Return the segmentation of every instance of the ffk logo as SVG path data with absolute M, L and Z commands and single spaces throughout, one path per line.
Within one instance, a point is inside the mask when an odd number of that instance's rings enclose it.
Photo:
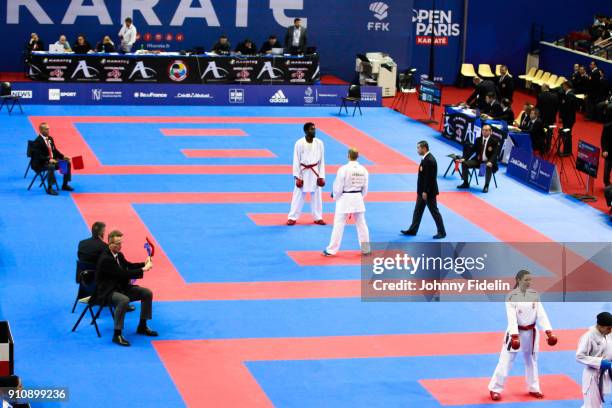
M 373 17 L 379 21 L 368 21 L 367 26 L 368 31 L 390 31 L 389 24 L 388 22 L 381 22 L 389 16 L 388 11 L 389 7 L 386 3 L 382 2 L 374 2 L 369 5 L 369 10 L 373 13 Z

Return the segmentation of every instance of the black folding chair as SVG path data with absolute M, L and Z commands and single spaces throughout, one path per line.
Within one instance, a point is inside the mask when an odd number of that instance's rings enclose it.
M 454 167 L 456 161 L 461 159 L 462 157 L 454 154 L 450 154 L 446 156 L 452 159 L 451 160 L 445 172 L 443 177 L 446 178 L 447 174 L 453 166 L 453 170 L 451 173 L 451 177 L 455 172 L 458 172 L 460 177 L 462 177 L 461 166 L 458 166 Z
M 476 182 L 476 185 L 479 185 L 479 180 L 478 176 L 479 172 L 479 169 L 475 168 L 472 168 L 469 175 L 469 180 L 471 184 L 471 180 L 474 178 Z M 496 172 L 492 172 L 492 178 L 494 182 L 494 184 L 496 188 L 498 187 L 495 175 Z
M 78 299 L 78 303 L 86 305 L 72 329 L 72 332 L 75 332 L 80 323 L 88 311 L 92 319 L 90 324 L 94 326 L 98 337 L 102 337 L 101 336 L 97 322 L 103 308 L 107 307 L 113 319 L 114 319 L 114 312 L 113 307 L 105 302 L 99 303 L 96 298 L 96 286 L 94 281 L 91 286 L 93 287 L 93 292 L 92 290 L 91 295 L 84 298 Z M 93 310 L 94 306 L 98 306 L 98 310 L 94 316 Z
M 31 168 L 32 160 L 32 153 L 33 141 L 28 141 L 27 150 L 27 156 L 29 160 L 27 165 L 26 170 L 24 174 L 24 179 L 26 178 L 28 173 Z
M 32 187 L 37 179 L 40 178 L 39 188 L 44 186 L 45 190 L 48 190 L 47 177 L 47 170 L 43 169 L 39 171 L 32 169 L 35 173 L 34 177 L 29 185 L 27 191 L 31 190 Z M 28 172 L 31 167 L 32 157 L 32 153 L 34 142 L 35 141 L 29 140 L 27 144 L 27 156 L 30 160 L 28 166 L 24 175 L 24 179 L 26 177 Z M 58 190 L 59 188 L 58 184 L 56 179 L 55 182 L 55 186 Z
M 76 275 L 75 279 L 77 284 L 79 285 L 77 294 L 72 309 L 71 313 L 74 313 L 76 307 L 79 300 L 92 295 L 95 287 L 95 275 L 96 265 L 86 263 L 76 260 Z
M 18 105 L 22 114 L 23 114 L 23 110 L 20 101 L 20 97 L 12 94 L 12 86 L 10 82 L 2 82 L 0 85 L 0 98 L 2 101 L 0 105 L 0 112 L 6 104 L 9 115 L 11 114 L 16 104 Z M 10 101 L 13 101 L 11 106 Z
M 349 87 L 348 94 L 346 97 L 342 97 L 342 101 L 339 112 L 339 116 L 342 112 L 343 107 L 348 115 L 347 103 L 352 103 L 354 107 L 353 114 L 352 116 L 355 116 L 356 111 L 358 108 L 361 116 L 362 112 L 360 107 L 361 97 L 360 85 L 354 84 Z

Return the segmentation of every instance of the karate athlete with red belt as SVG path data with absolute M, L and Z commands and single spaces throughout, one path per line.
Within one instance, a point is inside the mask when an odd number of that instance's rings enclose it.
M 539 334 L 537 330 L 537 325 L 546 331 L 548 345 L 553 346 L 557 343 L 557 338 L 552 333 L 552 329 L 547 315 L 540 301 L 540 295 L 534 290 L 530 289 L 531 275 L 529 271 L 522 270 L 517 273 L 515 288 L 508 295 L 506 301 L 506 308 L 508 324 L 498 364 L 488 386 L 491 399 L 495 401 L 500 400 L 505 381 L 509 373 L 518 352 L 522 352 L 525 360 L 526 379 L 529 395 L 539 399 L 543 398 L 539 383 L 537 361 L 537 353 L 539 349 Z
M 287 225 L 295 225 L 297 220 L 300 216 L 307 192 L 311 194 L 311 210 L 313 218 L 315 224 L 325 225 L 322 212 L 322 188 L 325 184 L 324 145 L 321 140 L 315 139 L 316 129 L 314 123 L 308 122 L 303 127 L 305 134 L 304 138 L 299 139 L 294 145 L 293 173 L 295 180 L 295 185 Z

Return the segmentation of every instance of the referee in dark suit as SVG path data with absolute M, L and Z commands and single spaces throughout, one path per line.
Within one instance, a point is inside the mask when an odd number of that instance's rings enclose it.
M 439 193 L 437 182 L 437 163 L 434 157 L 429 151 L 428 143 L 424 141 L 417 142 L 417 151 L 419 155 L 423 157 L 419 167 L 417 187 L 417 198 L 414 210 L 412 224 L 408 229 L 400 231 L 404 235 L 416 235 L 418 231 L 424 210 L 426 206 L 429 210 L 436 224 L 437 230 L 437 234 L 432 238 L 437 239 L 445 238 L 446 234 L 442 218 L 437 206 L 437 200 L 436 198 Z

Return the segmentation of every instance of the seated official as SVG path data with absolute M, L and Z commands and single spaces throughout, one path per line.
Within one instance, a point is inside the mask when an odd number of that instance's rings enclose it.
M 31 37 L 26 45 L 26 51 L 30 52 L 35 51 L 45 51 L 44 47 L 45 47 L 43 42 L 36 33 L 31 33 Z
M 65 35 L 61 35 L 58 40 L 55 44 L 56 45 L 62 46 L 66 52 L 72 52 L 72 49 L 68 41 L 67 40 Z
M 495 94 L 496 90 L 496 86 L 494 82 L 490 80 L 484 80 L 479 77 L 474 77 L 473 82 L 475 86 L 475 89 L 465 102 L 472 108 L 476 108 L 482 110 L 486 103 L 486 96 L 491 93 Z
M 285 50 L 290 53 L 295 55 L 304 53 L 307 46 L 307 32 L 306 28 L 301 26 L 301 18 L 294 18 L 294 25 L 288 27 L 285 37 L 285 41 L 284 46 Z
M 96 47 L 96 51 L 102 53 L 110 53 L 115 52 L 115 46 L 113 42 L 110 38 L 109 36 L 105 36 L 102 41 L 98 43 Z
M 495 92 L 491 92 L 486 95 L 485 100 L 486 102 L 481 109 L 481 114 L 483 114 L 493 118 L 497 116 L 502 112 L 502 108 L 499 102 L 497 102 Z
M 470 188 L 469 181 L 469 175 L 470 169 L 475 168 L 479 169 L 482 164 L 486 164 L 485 181 L 483 192 L 487 193 L 492 174 L 498 170 L 498 164 L 499 142 L 496 138 L 491 137 L 492 129 L 490 125 L 484 124 L 481 131 L 481 136 L 477 138 L 474 145 L 466 150 L 463 158 L 459 160 L 462 165 L 462 171 L 463 183 L 456 188 L 465 189 Z
M 79 241 L 77 255 L 80 262 L 92 265 L 97 265 L 100 257 L 108 248 L 108 246 L 104 240 L 106 225 L 102 222 L 95 222 L 91 228 L 92 237 Z
M 544 125 L 544 124 L 540 118 L 540 113 L 537 108 L 533 108 L 530 113 L 529 120 L 524 127 L 521 127 L 521 130 L 530 134 L 533 151 L 539 153 L 542 155 L 546 152 L 547 139 L 546 141 L 547 130 Z
M 85 54 L 89 53 L 92 49 L 90 44 L 89 43 L 83 35 L 79 35 L 76 42 L 73 47 L 73 51 L 77 54 Z
M 249 39 L 245 39 L 243 42 L 239 43 L 235 50 L 236 53 L 243 55 L 256 55 L 257 53 L 257 48 L 253 42 Z
M 500 105 L 502 110 L 496 115 L 490 115 L 493 119 L 505 121 L 507 124 L 511 125 L 514 120 L 514 113 L 511 107 L 511 101 L 507 98 L 503 98 Z
M 62 190 L 67 191 L 73 191 L 73 188 L 68 184 L 71 179 L 71 166 L 70 157 L 63 155 L 57 148 L 52 137 L 49 134 L 50 129 L 46 122 L 42 122 L 39 127 L 40 133 L 34 142 L 31 160 L 31 166 L 34 171 L 39 172 L 43 170 L 47 170 L 47 193 L 50 195 L 59 195 L 53 188 L 56 182 L 55 170 L 59 169 L 58 161 L 63 160 L 67 161 L 67 172 L 63 176 Z
M 96 295 L 91 297 L 96 304 L 113 304 L 115 308 L 113 342 L 122 346 L 130 346 L 130 344 L 122 335 L 124 320 L 130 301 L 141 300 L 140 322 L 137 328 L 137 333 L 147 336 L 158 336 L 158 333 L 150 329 L 147 325 L 147 320 L 152 319 L 152 304 L 153 294 L 149 289 L 132 284 L 131 279 L 140 279 L 146 271 L 152 269 L 153 265 L 149 256 L 144 263 L 132 263 L 127 261 L 121 251 L 123 239 L 123 233 L 115 230 L 108 234 L 108 249 L 101 255 L 97 265 L 96 276 Z
M 522 130 L 527 127 L 530 121 L 530 114 L 532 109 L 534 108 L 533 105 L 528 102 L 524 102 L 523 109 L 519 114 L 514 121 L 513 125 L 521 129 Z
M 217 43 L 215 43 L 211 51 L 219 55 L 229 55 L 231 51 L 231 45 L 227 37 L 228 36 L 222 35 L 219 39 Z
M 276 36 L 272 35 L 270 35 L 267 41 L 263 43 L 262 47 L 260 48 L 259 53 L 264 54 L 269 54 L 273 48 L 283 48 L 283 47 L 278 40 Z

